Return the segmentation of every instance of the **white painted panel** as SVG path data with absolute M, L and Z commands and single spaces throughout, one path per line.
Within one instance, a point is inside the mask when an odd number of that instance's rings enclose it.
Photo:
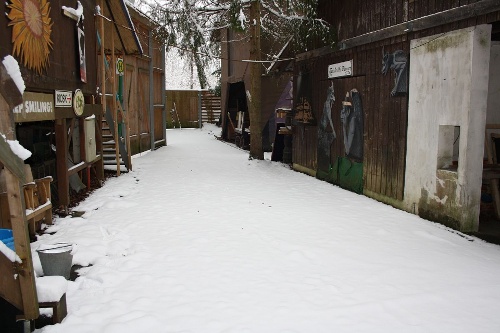
M 486 110 L 488 87 L 491 26 L 483 25 L 411 41 L 407 152 L 404 201 L 407 210 L 417 213 L 421 204 L 431 203 L 428 207 L 439 206 L 440 214 L 447 214 L 461 223 L 460 228 L 466 229 L 477 228 L 479 209 Z M 440 125 L 460 126 L 458 169 L 454 172 L 447 172 L 447 185 L 454 184 L 445 189 L 443 180 L 438 178 L 438 151 L 440 134 Z M 455 193 L 447 193 L 448 188 L 453 188 Z

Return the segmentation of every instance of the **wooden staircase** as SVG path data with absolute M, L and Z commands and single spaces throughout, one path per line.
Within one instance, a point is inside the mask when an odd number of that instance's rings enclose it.
M 119 168 L 121 172 L 131 170 L 131 165 L 126 142 L 127 140 L 127 132 L 125 129 L 126 126 L 122 126 L 122 133 L 118 135 L 118 130 L 115 130 L 115 122 L 109 108 L 108 107 L 106 113 L 102 121 L 103 154 L 103 162 L 106 170 L 116 170 Z M 115 135 L 119 136 L 118 140 L 115 139 Z

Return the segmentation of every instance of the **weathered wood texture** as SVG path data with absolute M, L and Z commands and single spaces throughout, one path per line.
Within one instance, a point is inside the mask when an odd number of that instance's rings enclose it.
M 199 91 L 195 90 L 166 90 L 167 102 L 167 119 L 168 127 L 179 127 L 179 120 L 182 127 L 198 127 L 199 116 L 198 111 Z M 175 109 L 177 113 L 173 112 L 174 106 L 175 102 Z
M 348 92 L 354 89 L 358 90 L 361 97 L 364 115 L 364 188 L 393 198 L 402 199 L 403 193 L 406 132 L 407 100 L 406 96 L 391 97 L 390 93 L 394 83 L 393 72 L 389 73 L 385 76 L 381 75 L 382 52 L 382 45 L 377 45 L 373 48 L 365 50 L 349 50 L 314 59 L 311 66 L 313 86 L 311 106 L 316 120 L 321 117 L 329 86 L 333 83 L 336 99 L 332 107 L 332 118 L 337 138 L 332 142 L 330 164 L 333 165 L 337 157 L 345 157 L 345 152 L 341 119 L 342 102 Z M 317 170 L 317 126 L 306 126 L 300 125 L 295 128 L 293 147 L 293 162 L 313 170 Z M 345 61 L 353 60 L 354 77 L 350 77 L 328 80 L 327 75 L 328 65 Z M 402 43 L 396 43 L 385 49 L 390 52 L 407 47 Z
M 17 266 L 19 283 L 23 302 L 23 313 L 26 319 L 36 319 L 39 315 L 38 301 L 36 289 L 35 279 L 27 226 L 25 212 L 24 198 L 21 194 L 21 185 L 18 178 L 12 173 L 8 169 L 4 169 L 6 183 L 7 185 L 7 198 L 9 206 L 10 216 L 15 244 L 15 252 L 23 262 Z
M 391 69 L 387 75 L 382 75 L 382 49 L 389 53 L 400 49 L 409 57 L 409 41 L 418 38 L 500 20 L 500 11 L 494 13 L 402 35 L 355 47 L 344 51 L 338 51 L 325 54 L 321 52 L 300 58 L 295 67 L 295 78 L 301 65 L 306 63 L 311 68 L 312 78 L 312 107 L 315 117 L 321 116 L 328 86 L 333 82 L 336 100 L 332 108 L 332 117 L 337 137 L 331 147 L 331 163 L 338 156 L 343 156 L 344 151 L 340 118 L 341 103 L 347 91 L 355 87 L 360 92 L 364 113 L 364 157 L 363 161 L 364 189 L 380 195 L 398 200 L 403 200 L 407 131 L 407 117 L 408 101 L 406 96 L 391 97 L 390 93 L 394 85 L 394 73 Z M 320 1 L 320 13 L 339 30 L 339 40 L 350 38 L 379 29 L 441 11 L 478 1 L 435 1 L 431 0 L 397 1 L 380 0 L 368 1 L 356 0 L 352 1 Z M 293 153 L 293 162 L 312 170 L 317 170 L 317 126 L 297 126 L 294 130 Z M 353 77 L 328 80 L 327 75 L 328 65 L 353 59 Z
M 440 12 L 483 1 L 481 0 L 444 0 L 440 1 L 436 0 L 374 0 L 370 1 L 360 0 L 338 1 L 322 0 L 319 4 L 319 13 L 325 20 L 333 24 L 337 31 L 339 41 L 362 35 L 371 32 Z M 475 17 L 468 21 L 475 22 L 476 24 L 493 22 L 499 19 L 498 13 Z
M 87 83 L 80 82 L 79 61 L 75 21 L 63 15 L 61 7 L 66 6 L 76 8 L 76 2 L 64 0 L 50 1 L 50 17 L 53 23 L 51 37 L 53 44 L 49 57 L 50 64 L 46 70 L 42 70 L 42 74 L 37 74 L 36 71 L 26 69 L 18 57 L 16 57 L 20 65 L 23 78 L 28 90 L 46 91 L 52 93 L 56 89 L 62 89 L 70 90 L 81 89 L 84 94 L 95 94 L 97 76 L 95 71 L 96 65 L 96 30 L 94 18 L 95 0 L 80 0 L 84 9 L 84 14 L 87 79 Z M 0 51 L 0 60 L 12 52 L 12 26 L 8 26 L 9 20 L 6 15 L 1 14 L 0 19 L 0 40 L 2 44 Z M 6 3 L 2 2 L 0 13 L 10 13 Z
M 212 94 L 208 91 L 202 91 L 202 123 L 216 123 L 219 121 L 221 114 L 221 98 Z

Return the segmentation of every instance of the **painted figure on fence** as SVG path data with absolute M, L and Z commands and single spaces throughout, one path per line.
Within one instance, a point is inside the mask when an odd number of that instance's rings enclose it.
M 343 135 L 345 151 L 345 155 L 349 158 L 357 162 L 363 162 L 363 148 L 364 144 L 363 139 L 363 110 L 360 95 L 356 89 L 353 89 L 346 94 L 346 98 L 343 102 L 343 107 L 341 111 L 341 118 L 343 131 Z
M 332 107 L 335 100 L 333 82 L 332 85 L 328 88 L 327 93 L 327 97 L 323 109 L 323 113 L 318 125 L 318 143 L 317 154 L 318 170 L 323 172 L 328 173 L 331 168 L 331 146 L 333 142 L 336 138 L 336 133 L 333 125 L 332 116 Z M 329 131 L 329 127 L 331 128 Z
M 398 50 L 391 54 L 385 53 L 383 48 L 382 53 L 383 57 L 382 64 L 382 74 L 386 75 L 389 69 L 393 69 L 395 73 L 395 85 L 391 92 L 391 96 L 395 96 L 402 93 L 407 93 L 407 58 L 405 54 L 402 50 Z

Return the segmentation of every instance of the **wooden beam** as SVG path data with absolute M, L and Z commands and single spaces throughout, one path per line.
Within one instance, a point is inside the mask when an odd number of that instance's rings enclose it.
M 153 51 L 153 32 L 150 28 L 148 37 L 149 61 L 149 103 L 148 107 L 150 120 L 150 149 L 152 152 L 155 148 L 155 122 L 154 105 L 153 107 L 154 101 L 154 89 L 153 56 L 154 52 Z
M 500 2 L 497 0 L 482 0 L 477 2 L 422 17 L 382 29 L 344 40 L 339 43 L 339 49 L 343 50 L 366 44 L 401 35 L 415 31 L 419 31 L 442 25 L 491 13 L 500 10 Z
M 14 154 L 10 148 L 9 144 L 4 140 L 0 137 L 0 160 L 4 166 L 18 178 L 21 182 L 25 183 L 26 181 L 24 170 L 24 162 L 18 156 Z
M 17 86 L 8 73 L 5 67 L 1 61 L 0 64 L 0 96 L 4 96 L 3 97 L 9 106 L 10 110 L 19 105 L 23 103 L 23 97 Z
M 96 118 L 96 141 L 96 147 L 103 155 L 102 130 L 102 118 L 106 113 L 106 84 L 105 79 L 106 75 L 105 60 L 105 50 L 104 46 L 105 40 L 104 33 L 104 17 L 101 16 L 100 18 L 99 24 L 101 39 L 101 98 L 101 103 L 102 109 L 100 114 Z M 102 158 L 96 170 L 96 171 L 101 180 L 105 179 L 104 178 L 104 169 L 103 160 Z M 100 6 L 104 11 L 104 0 L 100 0 Z
M 57 119 L 55 122 L 56 150 L 57 170 L 57 176 L 59 203 L 61 205 L 67 207 L 69 204 L 70 199 L 69 194 L 69 177 L 67 164 L 68 156 L 67 129 L 66 123 L 66 119 Z
M 70 169 L 68 169 L 68 175 L 70 176 L 77 173 L 82 170 L 100 161 L 101 159 L 101 155 L 97 155 L 95 159 L 93 161 L 89 162 L 87 162 L 83 161 L 74 166 Z
M 1 297 L 21 311 L 23 310 L 23 303 L 19 281 L 19 280 L 14 278 L 17 273 L 14 268 L 14 264 L 8 259 L 0 251 L 0 272 L 2 272 L 0 275 L 0 297 Z
M 303 61 L 312 58 L 323 56 L 331 53 L 336 51 L 336 49 L 330 46 L 326 46 L 321 48 L 302 53 L 297 55 L 295 60 L 298 61 Z
M 13 173 L 6 169 L 5 172 L 5 178 L 7 186 L 7 199 L 9 204 L 10 216 L 15 244 L 15 251 L 23 263 L 17 265 L 18 275 L 23 303 L 23 312 L 26 319 L 34 319 L 39 316 L 39 312 L 35 281 L 28 230 L 26 221 L 25 210 L 24 197 L 21 193 L 21 186 L 19 181 Z
M 102 117 L 99 113 L 99 115 L 96 115 L 96 120 L 95 125 L 96 129 L 95 134 L 96 132 L 96 146 L 97 154 L 101 156 L 102 156 L 103 152 L 102 133 Z M 102 181 L 104 178 L 104 170 L 103 159 L 101 158 L 94 164 L 95 166 L 96 176 L 99 181 Z
M 113 69 L 116 63 L 114 39 L 114 34 L 111 34 L 111 62 L 109 67 L 111 71 L 112 83 L 113 83 L 112 88 L 112 110 L 111 112 L 113 120 L 114 126 L 114 132 L 115 150 L 116 170 L 117 176 L 120 176 L 120 157 L 119 142 L 118 121 L 117 106 L 116 93 L 117 89 L 116 80 L 116 71 Z

